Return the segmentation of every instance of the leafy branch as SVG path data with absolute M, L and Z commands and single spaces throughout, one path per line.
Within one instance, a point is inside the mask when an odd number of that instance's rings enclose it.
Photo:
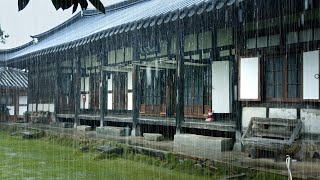
M 0 26 L 0 43 L 5 44 L 6 43 L 6 39 L 10 36 L 6 34 L 5 34 L 3 30 L 2 30 Z
M 61 8 L 63 10 L 70 8 L 72 5 L 73 7 L 73 13 L 77 10 L 79 3 L 81 7 L 81 9 L 87 9 L 88 5 L 88 1 L 98 10 L 103 13 L 105 13 L 105 9 L 103 4 L 102 4 L 100 0 L 51 0 L 56 10 L 60 9 Z M 19 11 L 23 10 L 28 4 L 30 0 L 18 0 L 18 7 Z

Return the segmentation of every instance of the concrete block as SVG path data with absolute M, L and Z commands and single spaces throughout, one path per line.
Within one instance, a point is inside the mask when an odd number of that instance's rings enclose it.
M 281 108 L 269 108 L 269 118 L 275 118 L 292 119 L 297 119 L 297 109 L 293 109 Z
M 82 131 L 91 131 L 91 126 L 83 125 L 79 126 L 77 126 L 77 130 Z
M 123 136 L 129 136 L 130 134 L 130 128 L 126 127 L 115 127 L 108 126 L 104 127 L 98 127 L 96 128 L 96 132 L 99 134 L 103 134 L 105 135 L 118 137 Z
M 248 127 L 250 121 L 252 117 L 259 117 L 266 118 L 266 116 L 267 108 L 263 107 L 244 107 L 242 111 L 242 126 L 245 131 Z
M 145 140 L 152 141 L 162 141 L 164 138 L 165 137 L 161 134 L 155 133 L 143 133 L 143 136 Z
M 231 138 L 214 137 L 204 136 L 192 134 L 178 134 L 174 136 L 174 152 L 200 157 L 207 158 L 211 158 L 224 151 L 228 151 L 232 149 L 233 143 Z

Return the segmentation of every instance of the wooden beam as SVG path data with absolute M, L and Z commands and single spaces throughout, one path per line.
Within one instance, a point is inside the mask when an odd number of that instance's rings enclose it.
M 131 72 L 132 70 L 132 68 L 124 67 L 117 67 L 119 68 L 111 66 L 104 66 L 103 64 L 100 68 L 101 71 L 114 72 Z

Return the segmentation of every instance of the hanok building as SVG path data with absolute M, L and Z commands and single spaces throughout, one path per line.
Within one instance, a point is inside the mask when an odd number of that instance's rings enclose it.
M 27 91 L 28 81 L 26 72 L 15 68 L 0 67 L 0 122 L 9 121 L 15 121 L 19 118 L 23 118 L 24 113 L 27 111 Z
M 93 10 L 84 11 L 58 26 L 44 33 L 33 36 L 36 42 L 12 53 L 8 52 L 5 58 L 1 59 L 6 65 L 29 69 L 28 111 L 52 111 L 59 120 L 67 119 L 83 124 L 93 121 L 107 125 L 114 124 L 121 125 L 128 124 L 134 129 L 151 125 L 164 128 L 150 128 L 149 131 L 155 131 L 176 126 L 176 131 L 193 132 L 207 135 L 214 131 L 229 132 L 234 138 L 236 133 L 239 140 L 251 117 L 282 118 L 303 119 L 303 133 L 319 133 L 319 68 L 320 6 L 318 0 L 280 0 L 276 1 L 236 0 L 129 0 L 123 2 L 106 7 L 106 15 Z M 214 122 L 204 122 L 210 107 L 214 113 Z M 144 132 L 149 130 L 142 128 Z

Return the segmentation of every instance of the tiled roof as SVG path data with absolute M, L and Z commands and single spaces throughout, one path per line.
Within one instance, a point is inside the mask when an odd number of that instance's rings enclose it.
M 3 61 L 20 58 L 27 55 L 38 55 L 50 53 L 71 48 L 115 34 L 156 25 L 192 16 L 195 14 L 199 14 L 221 8 L 225 5 L 231 5 L 238 1 L 244 1 L 242 0 L 128 0 L 126 4 L 122 2 L 122 6 L 112 6 L 113 8 L 106 7 L 107 11 L 106 15 L 91 10 L 83 12 L 83 17 L 79 14 L 67 21 L 49 31 L 32 37 L 38 38 L 38 42 L 19 51 L 7 54 L 6 56 L 1 59 L 1 50 L 0 53 L 0 61 Z
M 28 86 L 28 82 L 27 73 L 21 70 L 13 68 L 4 67 L 0 67 L 0 88 L 11 88 L 26 89 Z

